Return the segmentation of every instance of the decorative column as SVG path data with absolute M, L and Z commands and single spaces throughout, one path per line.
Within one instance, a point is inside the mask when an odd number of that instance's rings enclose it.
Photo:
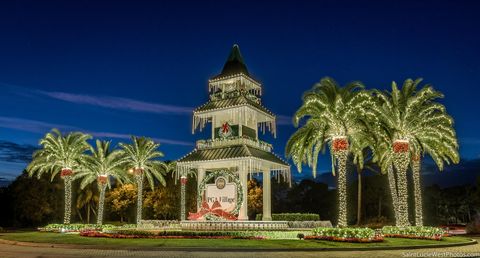
M 205 168 L 198 168 L 197 177 L 197 195 L 199 192 L 199 187 L 205 176 Z M 199 212 L 202 204 L 200 203 L 198 203 L 198 198 L 197 201 L 197 212 Z
M 186 189 L 187 177 L 183 175 L 182 175 L 180 179 L 181 183 L 181 209 L 180 220 L 182 221 L 186 219 L 186 199 L 185 201 Z
M 265 221 L 270 221 L 272 220 L 271 211 L 271 178 L 270 171 L 271 170 L 267 169 L 263 172 L 263 211 L 262 220 Z
M 242 166 L 240 166 L 240 168 L 238 172 L 241 185 L 242 185 L 243 195 L 243 200 L 242 205 L 239 212 L 238 220 L 248 220 L 248 205 L 247 201 L 248 197 L 248 186 L 247 177 L 248 171 Z

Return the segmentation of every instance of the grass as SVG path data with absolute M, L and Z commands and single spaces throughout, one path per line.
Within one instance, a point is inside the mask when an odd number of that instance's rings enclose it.
M 378 243 L 349 243 L 313 240 L 257 240 L 225 239 L 121 239 L 99 238 L 84 237 L 73 234 L 67 234 L 40 232 L 15 232 L 13 233 L 4 233 L 0 234 L 0 238 L 6 240 L 26 242 L 62 244 L 68 244 L 91 245 L 127 248 L 129 247 L 134 248 L 143 247 L 147 248 L 162 247 L 203 247 L 224 249 L 227 248 L 242 248 L 247 249 L 252 248 L 273 249 L 271 248 L 279 249 L 283 248 L 287 249 L 318 248 L 363 248 L 378 247 L 407 246 L 420 245 L 425 246 L 432 245 L 456 243 L 468 242 L 469 238 L 459 237 L 447 237 L 440 241 L 428 240 L 420 240 L 397 238 L 387 238 L 384 242 Z

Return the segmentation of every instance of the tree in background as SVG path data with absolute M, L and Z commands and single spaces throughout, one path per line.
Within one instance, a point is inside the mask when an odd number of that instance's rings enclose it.
M 137 188 L 132 184 L 124 184 L 114 188 L 110 191 L 108 193 L 106 200 L 109 206 L 112 213 L 116 214 L 120 217 L 120 221 L 123 223 L 130 212 L 129 211 L 133 209 L 137 195 Z
M 142 219 L 143 197 L 143 184 L 144 178 L 147 178 L 150 188 L 154 190 L 155 180 L 159 181 L 165 187 L 165 180 L 164 176 L 166 173 L 166 167 L 165 163 L 157 159 L 164 156 L 163 153 L 158 150 L 160 144 L 156 143 L 152 140 L 147 138 L 131 136 L 131 144 L 120 143 L 123 155 L 126 160 L 127 167 L 130 167 L 129 172 L 133 174 L 136 182 L 138 194 L 137 197 L 137 217 L 136 221 L 138 225 Z
M 77 192 L 76 203 L 76 207 L 77 213 L 81 221 L 85 221 L 82 215 L 82 211 L 83 209 L 86 215 L 86 220 L 87 224 L 90 224 L 90 214 L 96 215 L 96 209 L 99 199 L 98 187 L 93 184 L 89 184 L 85 189 L 78 188 Z
M 263 212 L 263 190 L 259 183 L 256 179 L 249 179 L 247 183 L 248 202 L 248 207 L 249 217 L 251 218 L 255 218 L 257 213 L 258 214 Z
M 86 141 L 92 137 L 90 135 L 77 132 L 71 132 L 64 136 L 59 130 L 54 129 L 38 142 L 43 147 L 33 154 L 33 159 L 27 168 L 30 177 L 31 176 L 36 175 L 39 179 L 43 174 L 47 173 L 51 174 L 51 179 L 52 181 L 59 172 L 64 182 L 65 201 L 64 224 L 69 224 L 71 217 L 71 210 L 72 206 L 71 202 L 72 196 L 72 181 L 75 170 L 80 168 L 84 162 L 86 156 L 85 152 L 91 147 Z

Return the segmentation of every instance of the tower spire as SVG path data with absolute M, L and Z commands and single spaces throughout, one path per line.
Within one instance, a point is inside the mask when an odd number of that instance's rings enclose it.
M 220 74 L 214 77 L 217 77 L 215 78 L 222 77 L 243 73 L 245 75 L 249 76 L 249 73 L 247 68 L 245 64 L 238 45 L 234 44 L 226 61 Z

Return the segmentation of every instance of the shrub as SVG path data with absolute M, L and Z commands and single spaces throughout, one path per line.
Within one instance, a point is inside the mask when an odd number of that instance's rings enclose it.
M 476 215 L 478 216 L 474 216 L 473 220 L 466 225 L 466 230 L 468 234 L 480 234 L 480 216 Z
M 332 226 L 331 222 L 329 221 L 288 221 L 287 223 L 290 229 L 291 228 L 312 228 L 327 227 L 331 228 Z
M 305 237 L 305 239 L 314 239 L 334 241 L 349 242 L 379 242 L 383 241 L 383 236 L 377 234 L 373 229 L 367 228 L 317 228 L 313 230 L 314 235 Z
M 272 220 L 275 221 L 319 221 L 321 217 L 317 214 L 309 213 L 278 213 L 276 214 L 272 214 Z M 257 214 L 256 219 L 257 220 L 262 220 L 262 214 Z
M 414 239 L 422 239 L 441 240 L 445 232 L 443 229 L 435 227 L 424 227 L 416 226 L 402 227 L 390 226 L 386 226 L 382 228 L 382 232 L 385 237 L 413 238 Z

